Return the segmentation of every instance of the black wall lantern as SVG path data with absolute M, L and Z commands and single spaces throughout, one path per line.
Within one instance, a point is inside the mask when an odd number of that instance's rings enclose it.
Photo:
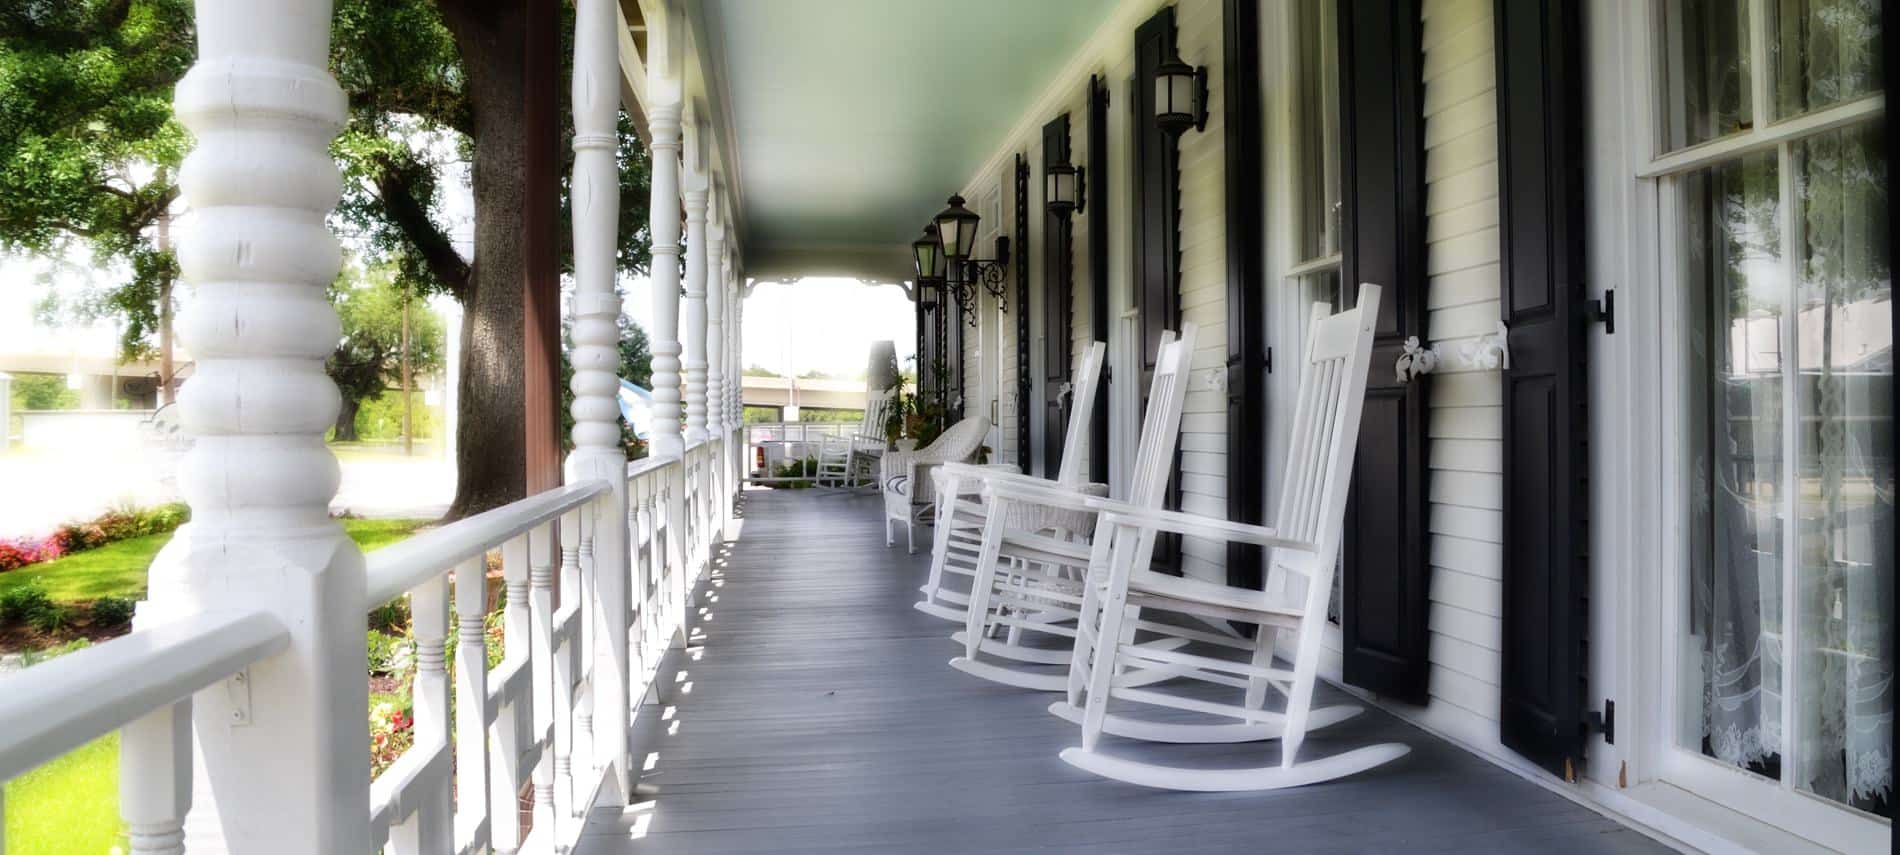
M 1207 72 L 1205 66 L 1196 67 L 1188 65 L 1176 54 L 1163 63 L 1155 73 L 1155 99 L 1156 123 L 1164 132 L 1177 137 L 1190 128 L 1203 130 L 1207 116 Z
M 1046 169 L 1045 201 L 1048 212 L 1058 217 L 1066 217 L 1073 213 L 1080 213 L 1085 209 L 1086 199 L 1085 168 L 1064 163 L 1050 164 Z
M 934 233 L 939 243 L 943 268 L 941 286 L 946 295 L 953 298 L 969 323 L 976 326 L 977 295 L 975 290 L 979 285 L 1000 301 L 1004 295 L 1009 255 L 1009 239 L 1003 235 L 996 238 L 994 259 L 971 258 L 981 217 L 965 207 L 965 201 L 959 194 L 948 198 L 948 207 L 934 218 L 933 226 L 926 226 L 926 236 Z M 912 244 L 921 275 L 924 256 L 919 248 L 923 241 Z

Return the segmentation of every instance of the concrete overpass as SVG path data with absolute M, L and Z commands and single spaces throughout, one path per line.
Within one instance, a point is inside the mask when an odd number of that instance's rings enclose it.
M 853 410 L 862 410 L 867 405 L 866 381 L 808 378 L 793 378 L 744 375 L 742 381 L 742 403 L 747 406 L 786 408 L 790 407 Z

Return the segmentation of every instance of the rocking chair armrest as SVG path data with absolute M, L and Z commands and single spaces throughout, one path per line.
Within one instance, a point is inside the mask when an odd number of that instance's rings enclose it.
M 1228 542 L 1237 542 L 1269 547 L 1279 547 L 1314 552 L 1316 545 L 1281 537 L 1273 528 L 1224 520 L 1183 512 L 1141 507 L 1113 500 L 1096 498 L 1089 501 L 1091 508 L 1104 515 L 1104 521 L 1112 524 L 1157 529 L 1184 535 Z
M 1014 476 L 1006 478 L 993 478 L 986 481 L 983 492 L 992 499 L 1004 502 L 1017 502 L 1091 513 L 1097 511 L 1090 503 L 1099 499 L 1072 487 L 1065 487 L 1054 482 L 1029 476 Z

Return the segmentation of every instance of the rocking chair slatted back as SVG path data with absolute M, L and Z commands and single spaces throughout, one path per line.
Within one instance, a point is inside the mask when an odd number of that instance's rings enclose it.
M 1174 458 L 1188 383 L 1191 358 L 1198 332 L 1197 324 L 1184 323 L 1178 335 L 1172 332 L 1163 332 L 1152 378 L 1148 409 L 1144 415 L 1128 500 L 1130 504 L 1157 508 L 1161 507 Z
M 1381 287 L 1362 283 L 1357 307 L 1338 314 L 1329 314 L 1331 307 L 1320 303 L 1312 307 L 1292 437 L 1284 470 L 1287 474 L 1274 527 L 1281 538 L 1300 544 L 1310 544 L 1310 551 L 1293 546 L 1276 549 L 1271 573 L 1288 568 L 1309 579 L 1308 608 L 1324 613 L 1339 542 L 1364 399 L 1363 384 L 1354 380 L 1366 376 Z M 1287 557 L 1286 552 L 1308 554 Z M 1283 577 L 1268 584 L 1284 583 Z
M 1078 486 L 1086 482 L 1087 455 L 1084 448 L 1096 401 L 1096 392 L 1105 358 L 1106 343 L 1097 341 L 1090 344 L 1076 364 L 1071 392 L 1071 413 L 1063 447 L 1063 455 L 1056 478 L 1057 483 L 1067 486 Z

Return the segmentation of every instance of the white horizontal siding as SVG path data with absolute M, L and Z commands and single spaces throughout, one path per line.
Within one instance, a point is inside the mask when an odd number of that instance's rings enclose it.
M 1421 714 L 1432 725 L 1478 746 L 1496 746 L 1499 703 L 1502 503 L 1500 386 L 1495 372 L 1471 372 L 1457 355 L 1463 344 L 1495 330 L 1499 312 L 1498 186 L 1493 28 L 1489 0 L 1423 0 L 1424 48 L 1428 310 L 1428 337 L 1441 352 L 1441 374 L 1434 375 L 1427 429 L 1431 442 L 1429 508 L 1431 581 L 1429 706 Z

